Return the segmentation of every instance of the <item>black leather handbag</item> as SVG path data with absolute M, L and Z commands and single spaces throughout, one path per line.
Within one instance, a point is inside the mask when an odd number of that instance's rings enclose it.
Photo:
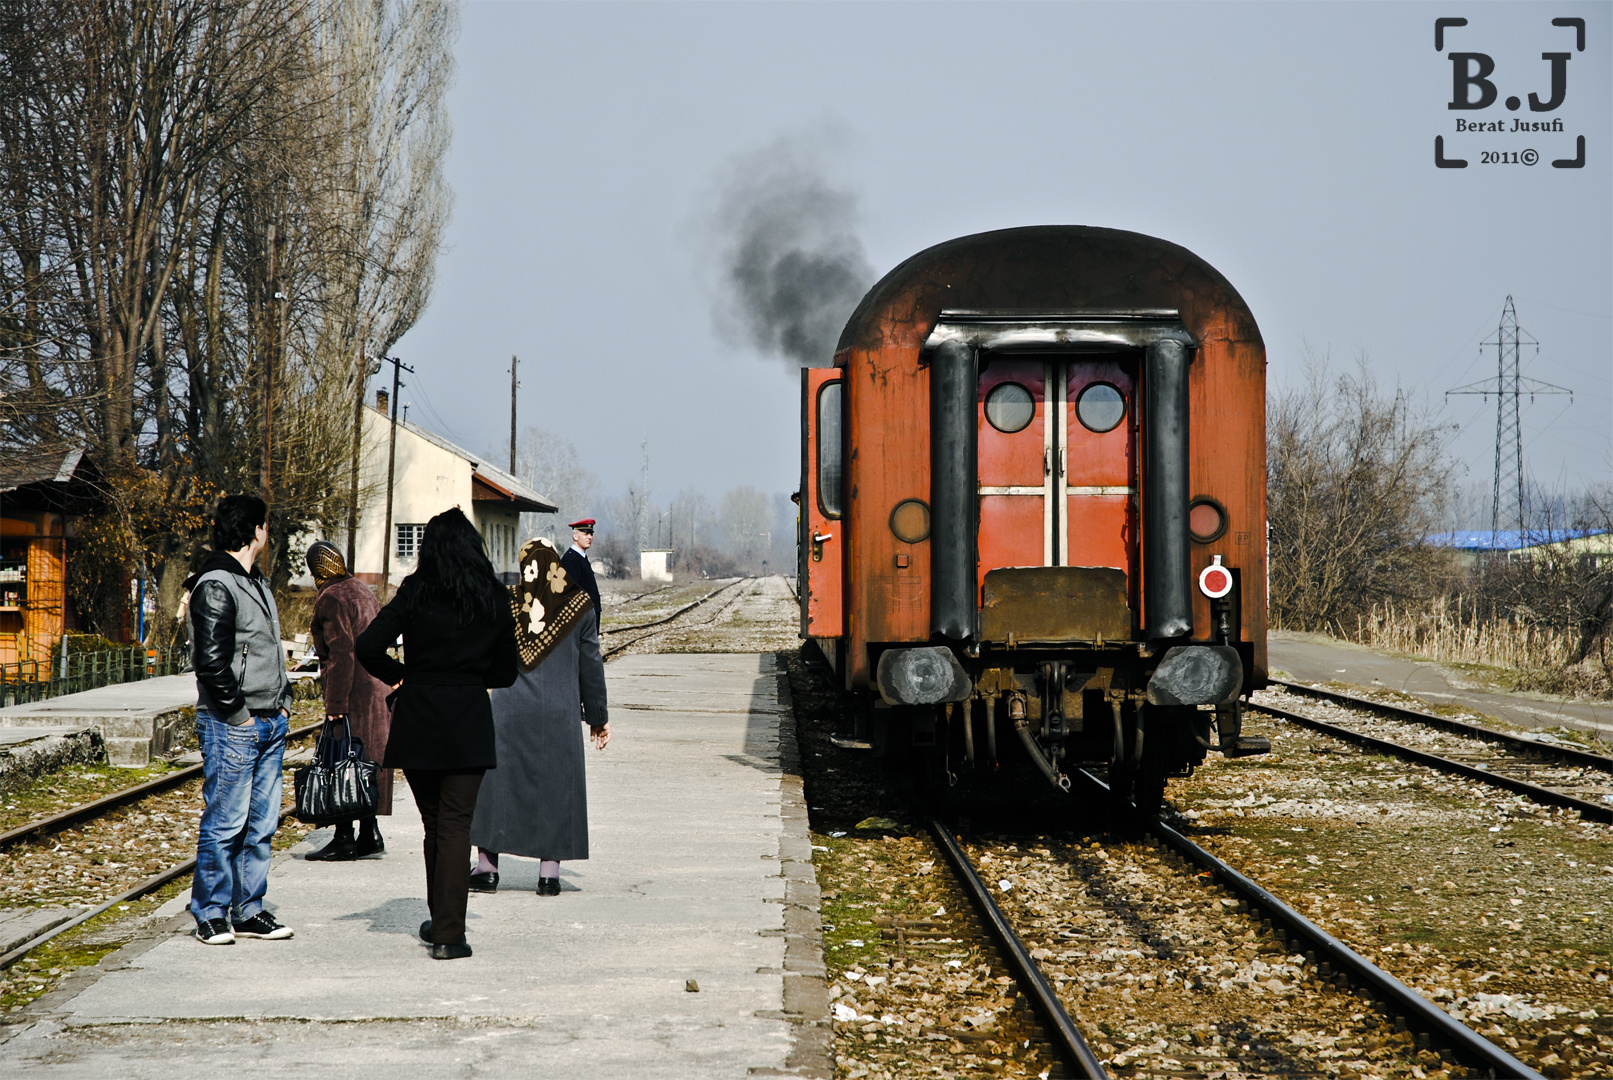
M 319 825 L 332 824 L 374 815 L 379 800 L 377 763 L 363 758 L 363 742 L 352 735 L 344 718 L 338 721 L 327 721 L 318 738 L 313 762 L 294 771 L 295 817 L 305 823 Z

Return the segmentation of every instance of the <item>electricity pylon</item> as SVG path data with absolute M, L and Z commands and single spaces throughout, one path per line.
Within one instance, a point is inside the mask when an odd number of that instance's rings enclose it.
M 1498 372 L 1496 377 L 1447 391 L 1445 395 L 1462 394 L 1497 395 L 1497 409 L 1492 518 L 1492 544 L 1498 532 L 1516 526 L 1521 538 L 1527 524 L 1520 413 L 1522 396 L 1568 394 L 1572 403 L 1572 390 L 1520 376 L 1521 343 L 1533 344 L 1539 354 L 1539 342 L 1518 326 L 1513 299 L 1508 294 L 1496 334 L 1480 344 L 1481 354 L 1485 347 L 1494 346 L 1497 352 Z

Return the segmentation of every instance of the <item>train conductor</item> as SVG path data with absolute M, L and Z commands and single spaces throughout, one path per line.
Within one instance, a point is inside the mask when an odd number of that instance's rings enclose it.
M 602 618 L 602 608 L 599 589 L 593 570 L 585 554 L 592 543 L 596 523 L 594 519 L 582 519 L 569 524 L 573 531 L 573 543 L 561 558 L 561 565 L 568 577 L 582 586 L 591 597 L 596 614 L 596 620 Z

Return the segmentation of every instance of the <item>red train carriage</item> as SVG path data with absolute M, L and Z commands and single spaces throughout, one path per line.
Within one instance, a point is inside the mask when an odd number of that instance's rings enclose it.
M 1263 753 L 1265 741 L 1241 736 L 1240 699 L 1266 679 L 1264 348 L 1255 320 L 1233 287 L 1202 259 L 1167 241 L 1116 230 L 1072 226 L 1020 228 L 960 238 L 926 250 L 894 269 L 867 294 L 843 331 L 831 368 L 804 370 L 801 559 L 802 634 L 816 642 L 848 691 L 870 697 L 871 738 L 890 755 L 924 758 L 950 773 L 1021 750 L 1058 787 L 1074 762 L 1105 762 L 1115 792 L 1148 813 L 1157 808 L 1167 776 L 1188 774 L 1210 748 L 1228 754 Z

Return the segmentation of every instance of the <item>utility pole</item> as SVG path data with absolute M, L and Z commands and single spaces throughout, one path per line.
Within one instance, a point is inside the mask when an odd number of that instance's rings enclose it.
M 1518 326 L 1512 295 L 1507 295 L 1496 334 L 1480 344 L 1480 350 L 1493 345 L 1497 349 L 1497 377 L 1447 391 L 1445 395 L 1497 395 L 1497 414 L 1491 528 L 1491 543 L 1495 543 L 1499 533 L 1515 526 L 1521 536 L 1528 525 L 1522 456 L 1521 417 L 1521 397 L 1526 394 L 1533 400 L 1536 395 L 1568 395 L 1572 404 L 1572 390 L 1520 376 L 1521 343 L 1533 344 L 1538 356 L 1539 342 Z
M 398 393 L 403 384 L 399 372 L 404 371 L 414 374 L 414 369 L 402 363 L 398 358 L 388 357 L 383 360 L 394 364 L 394 382 L 390 401 L 391 419 L 385 517 L 383 536 L 383 561 L 379 597 L 384 602 L 387 598 L 386 593 L 389 583 L 390 555 L 393 545 L 392 529 L 393 489 L 395 470 L 395 456 L 398 414 Z
M 348 517 L 346 564 L 349 573 L 356 573 L 356 533 L 358 521 L 358 506 L 359 476 L 363 419 L 368 372 L 367 349 L 370 316 L 366 315 L 362 322 L 356 358 L 356 381 Z
M 509 471 L 512 476 L 516 475 L 517 403 L 517 394 L 518 384 L 517 373 L 518 357 L 512 353 L 511 364 L 511 405 Z
M 637 542 L 641 549 L 648 537 L 648 515 L 650 506 L 649 495 L 649 461 L 647 429 L 642 436 L 641 447 L 642 453 L 641 505 L 639 509 L 639 519 L 636 523 Z
M 276 318 L 274 314 L 278 295 L 276 255 L 276 225 L 270 224 L 267 229 L 268 263 L 266 286 L 270 295 L 268 318 L 265 328 L 261 422 L 262 457 L 260 471 L 261 495 L 265 502 L 270 502 L 271 492 L 272 413 Z
M 265 344 L 262 419 L 262 453 L 261 476 L 262 497 L 265 503 L 272 505 L 272 466 L 274 373 L 280 346 L 281 315 L 286 297 L 279 287 L 277 231 L 275 223 L 267 227 L 268 255 L 268 277 L 267 284 L 270 295 L 267 316 L 267 340 Z M 263 573 L 272 575 L 276 542 L 272 537 L 260 556 Z

